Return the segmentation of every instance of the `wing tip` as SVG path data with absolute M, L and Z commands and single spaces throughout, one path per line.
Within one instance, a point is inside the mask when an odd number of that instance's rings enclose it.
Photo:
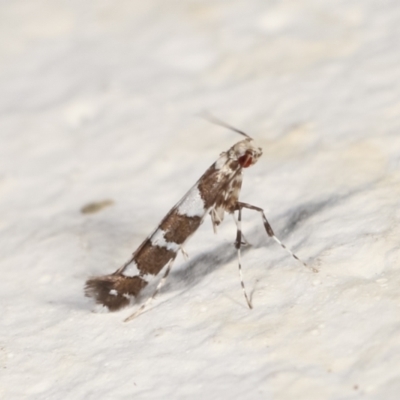
M 112 274 L 98 277 L 94 277 L 87 280 L 84 290 L 86 297 L 94 298 L 96 303 L 107 307 L 111 311 L 116 311 L 129 305 L 131 298 L 137 296 L 142 288 L 146 286 L 147 282 L 142 277 L 138 276 L 128 277 L 121 274 Z

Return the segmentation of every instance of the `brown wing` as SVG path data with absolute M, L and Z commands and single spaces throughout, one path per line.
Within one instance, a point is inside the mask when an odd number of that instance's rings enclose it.
M 214 232 L 216 232 L 216 227 L 223 221 L 225 212 L 229 213 L 233 213 L 235 209 L 235 206 L 238 200 L 242 184 L 242 174 L 240 168 L 231 180 L 227 181 L 225 185 L 221 189 L 217 197 L 214 205 L 210 211 L 210 215 L 213 223 Z

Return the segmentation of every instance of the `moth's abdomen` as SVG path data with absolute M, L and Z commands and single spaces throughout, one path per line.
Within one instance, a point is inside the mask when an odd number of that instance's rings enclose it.
M 97 304 L 105 305 L 111 311 L 115 311 L 128 305 L 132 296 L 136 297 L 139 293 L 147 284 L 147 282 L 139 276 L 130 277 L 119 274 L 113 274 L 109 275 L 91 278 L 86 282 L 85 291 L 85 296 L 94 298 Z

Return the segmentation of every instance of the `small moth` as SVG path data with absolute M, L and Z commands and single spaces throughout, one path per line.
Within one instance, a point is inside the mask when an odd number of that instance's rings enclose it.
M 137 297 L 143 288 L 150 282 L 151 278 L 157 275 L 165 268 L 165 272 L 152 295 L 135 313 L 124 320 L 129 321 L 141 313 L 149 302 L 155 297 L 165 281 L 180 250 L 186 257 L 183 247 L 185 243 L 194 232 L 199 228 L 206 216 L 210 215 L 215 233 L 218 225 L 223 221 L 225 212 L 234 216 L 237 211 L 237 233 L 235 243 L 238 256 L 238 263 L 241 285 L 245 299 L 251 310 L 252 304 L 246 292 L 242 276 L 241 265 L 241 246 L 245 243 L 241 229 L 242 208 L 249 209 L 260 213 L 267 234 L 277 242 L 293 257 L 314 272 L 318 272 L 315 268 L 309 267 L 303 262 L 276 237 L 264 213 L 263 209 L 246 203 L 240 202 L 239 198 L 242 182 L 242 170 L 253 166 L 262 155 L 262 149 L 258 147 L 252 138 L 243 132 L 214 118 L 209 118 L 212 122 L 232 130 L 242 135 L 246 138 L 232 146 L 228 151 L 221 153 L 215 163 L 210 166 L 197 182 L 163 219 L 159 225 L 144 241 L 125 264 L 113 273 L 108 275 L 90 278 L 86 283 L 85 290 L 85 295 L 94 298 L 97 304 L 105 305 L 112 312 L 128 305 L 132 297 Z

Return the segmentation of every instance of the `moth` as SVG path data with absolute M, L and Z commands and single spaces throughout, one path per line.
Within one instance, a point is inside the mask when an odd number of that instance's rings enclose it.
M 236 223 L 237 227 L 236 239 L 234 244 L 238 254 L 238 265 L 242 290 L 247 304 L 251 310 L 252 305 L 246 291 L 242 276 L 241 261 L 241 246 L 246 243 L 241 231 L 242 209 L 248 209 L 260 213 L 266 233 L 279 244 L 294 258 L 305 266 L 316 272 L 318 271 L 304 263 L 276 237 L 266 217 L 262 208 L 238 200 L 242 184 L 243 170 L 253 166 L 262 155 L 262 150 L 248 134 L 212 117 L 212 122 L 234 131 L 245 137 L 228 150 L 221 153 L 219 157 L 206 171 L 197 182 L 167 214 L 156 229 L 149 235 L 137 249 L 126 263 L 112 274 L 91 278 L 86 282 L 85 295 L 94 298 L 97 304 L 105 305 L 110 311 L 118 310 L 128 305 L 131 299 L 137 297 L 142 289 L 146 287 L 153 277 L 157 275 L 165 268 L 164 274 L 151 297 L 133 314 L 124 321 L 131 320 L 142 312 L 146 306 L 156 295 L 164 283 L 179 252 L 186 255 L 183 247 L 188 239 L 194 234 L 206 217 L 210 215 L 215 233 L 218 225 L 223 221 L 225 213 L 237 215 Z

